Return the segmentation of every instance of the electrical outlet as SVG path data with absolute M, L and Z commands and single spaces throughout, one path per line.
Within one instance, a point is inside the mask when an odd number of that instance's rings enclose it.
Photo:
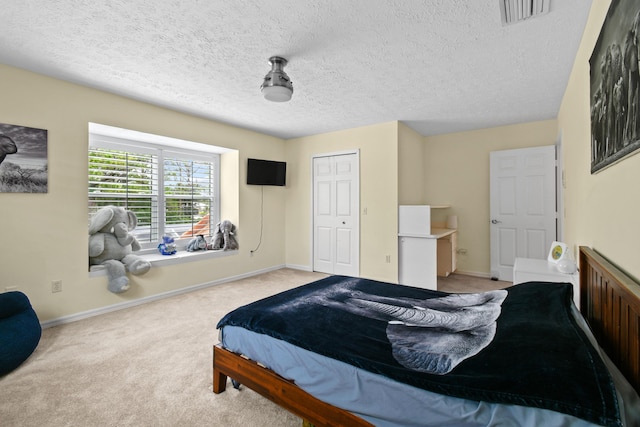
M 51 289 L 52 293 L 62 292 L 62 280 L 55 280 L 51 282 Z
M 391 257 L 390 255 L 386 255 L 386 263 L 391 263 Z

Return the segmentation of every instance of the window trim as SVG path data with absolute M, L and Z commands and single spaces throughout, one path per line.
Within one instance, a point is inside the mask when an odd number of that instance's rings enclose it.
M 207 162 L 213 164 L 214 172 L 214 183 L 211 195 L 213 202 L 209 213 L 214 215 L 214 224 L 221 219 L 221 206 L 220 197 L 221 189 L 220 172 L 221 155 L 230 150 L 215 146 L 211 146 L 206 144 L 166 137 L 93 123 L 89 123 L 88 151 L 94 148 L 101 148 L 143 154 L 158 155 L 158 163 L 159 167 L 157 183 L 163 182 L 162 178 L 164 171 L 164 162 L 165 152 L 170 157 L 182 160 Z M 150 255 L 157 254 L 157 246 L 161 241 L 165 224 L 158 224 L 158 242 L 141 242 L 141 250 L 135 253 L 141 255 Z M 164 186 L 160 185 L 158 189 L 158 209 L 164 211 L 165 202 L 164 193 Z M 189 237 L 175 240 L 179 251 L 184 251 L 188 242 L 193 238 Z M 117 134 L 125 135 L 126 137 L 117 136 Z M 91 193 L 87 193 L 88 199 Z

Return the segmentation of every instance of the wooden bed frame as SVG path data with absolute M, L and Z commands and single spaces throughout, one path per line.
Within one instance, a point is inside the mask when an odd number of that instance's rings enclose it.
M 580 305 L 583 316 L 587 321 L 598 342 L 608 356 L 640 395 L 640 285 L 627 275 L 595 251 L 587 247 L 580 247 L 580 257 L 579 261 L 580 275 Z
M 580 295 L 581 311 L 601 346 L 635 389 L 640 395 L 640 285 L 596 252 L 588 247 L 580 247 L 579 267 L 580 271 Z M 317 427 L 342 425 L 357 426 L 371 426 L 371 424 L 347 411 L 328 404 L 312 396 L 296 386 L 293 382 L 285 379 L 275 373 L 244 357 L 216 345 L 214 349 L 213 362 L 213 393 L 220 393 L 225 391 L 228 376 L 302 418 L 305 425 L 309 423 Z

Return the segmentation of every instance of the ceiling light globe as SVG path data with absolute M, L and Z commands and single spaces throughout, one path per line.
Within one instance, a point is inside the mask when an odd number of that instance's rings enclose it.
M 274 102 L 286 102 L 290 100 L 292 96 L 292 90 L 287 87 L 283 86 L 265 86 L 262 88 L 262 92 L 265 99 Z

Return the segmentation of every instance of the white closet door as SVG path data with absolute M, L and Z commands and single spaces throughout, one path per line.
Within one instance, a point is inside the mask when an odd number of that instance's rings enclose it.
M 358 153 L 317 157 L 313 158 L 313 179 L 314 223 L 313 227 L 314 271 L 358 277 L 359 273 L 359 172 Z

